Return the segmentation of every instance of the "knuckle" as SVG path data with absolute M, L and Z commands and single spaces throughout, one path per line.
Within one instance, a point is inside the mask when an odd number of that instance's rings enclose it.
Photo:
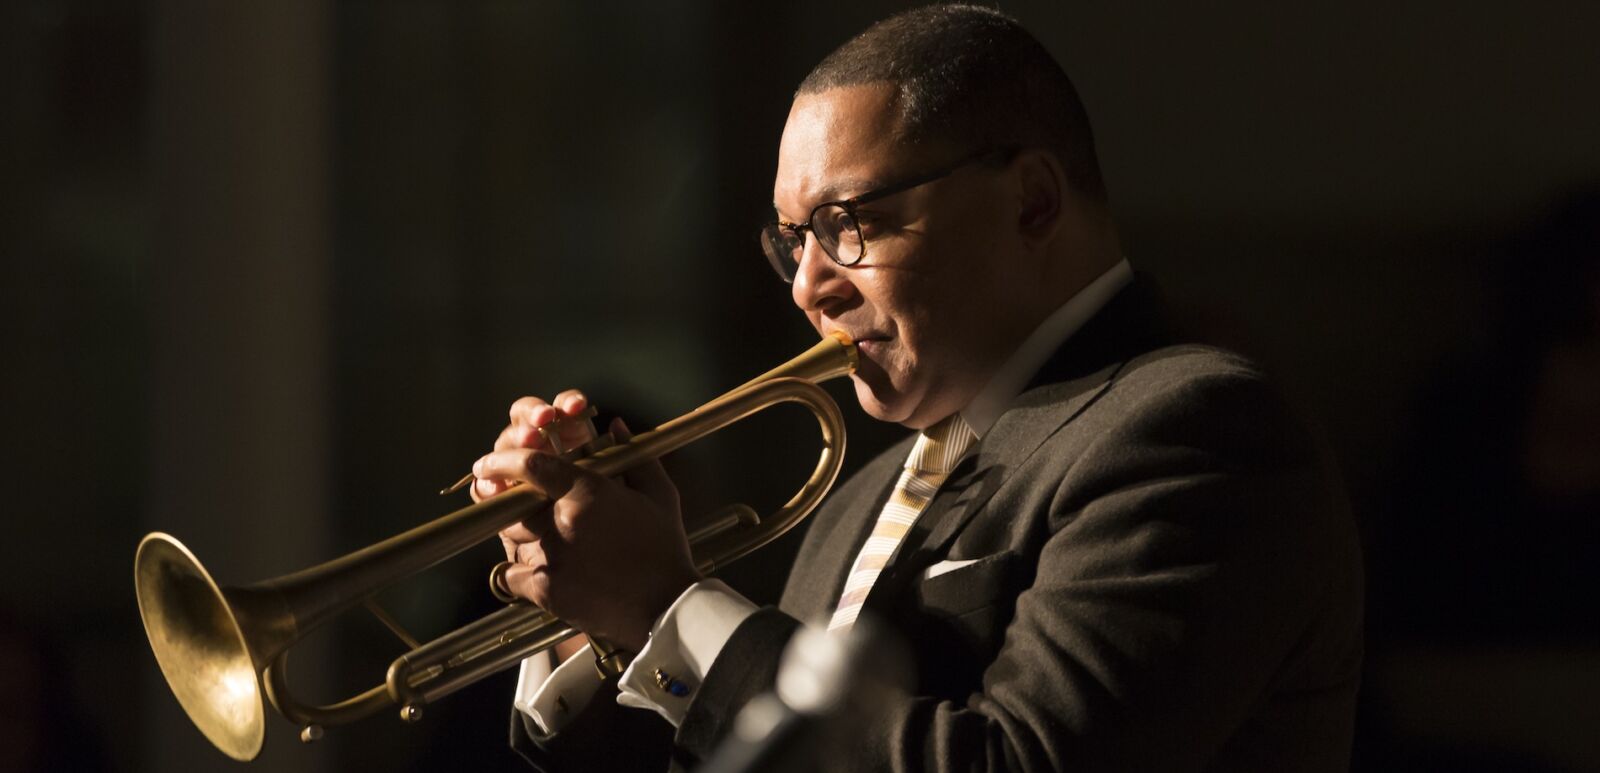
M 536 542 L 518 542 L 515 547 L 517 563 L 537 569 L 545 568 L 546 563 L 544 552 Z
M 548 584 L 542 582 L 535 576 L 530 575 L 527 580 L 521 583 L 520 595 L 541 608 L 548 609 L 550 601 Z
M 535 396 L 524 396 L 513 402 L 509 410 L 509 416 L 514 424 L 520 416 L 541 406 L 546 405 L 545 401 Z

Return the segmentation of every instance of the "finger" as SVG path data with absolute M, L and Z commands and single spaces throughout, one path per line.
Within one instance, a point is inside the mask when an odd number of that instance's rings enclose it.
M 534 532 L 525 521 L 501 531 L 499 535 L 508 562 L 535 567 L 544 567 L 549 565 L 547 545 L 547 541 L 530 537 Z
M 652 459 L 632 467 L 624 473 L 623 477 L 628 486 L 644 494 L 657 503 L 676 509 L 678 505 L 678 494 L 675 485 L 658 459 Z M 632 438 L 631 432 L 619 416 L 610 423 L 610 431 L 620 444 Z
M 503 575 L 506 587 L 512 594 L 525 599 L 543 608 L 547 606 L 549 594 L 549 577 L 542 567 L 537 568 L 519 563 L 515 563 L 507 568 Z
M 586 395 L 578 389 L 568 389 L 557 395 L 552 404 L 558 408 L 561 414 L 558 430 L 562 447 L 568 449 L 591 442 L 598 434 L 592 421 L 579 418 L 590 406 Z
M 554 527 L 552 509 L 545 506 L 523 520 L 501 530 L 499 534 L 503 543 L 509 542 L 508 549 L 513 551 L 518 547 L 539 542 L 542 537 L 551 533 Z M 520 557 L 514 554 L 510 560 L 519 561 Z
M 559 444 L 563 450 L 580 446 L 594 439 L 596 433 L 591 422 L 572 419 L 588 408 L 587 399 L 580 390 L 570 389 L 561 393 L 553 404 L 536 397 L 524 397 L 515 402 L 510 411 L 511 424 L 496 441 L 496 450 L 514 447 L 547 449 L 550 443 L 543 433 L 537 432 L 532 428 L 548 428 L 554 425 Z
M 532 478 L 530 465 L 535 457 L 546 455 L 531 449 L 515 448 L 492 452 L 478 459 L 473 466 L 473 474 L 482 481 L 487 481 L 503 487 L 512 482 L 529 482 Z
M 568 416 L 574 416 L 583 411 L 588 405 L 587 397 L 578 389 L 568 389 L 557 395 L 552 403 Z
M 597 434 L 592 421 L 568 418 L 562 421 L 556 428 L 560 446 L 564 450 L 570 450 L 582 446 L 595 438 Z
M 472 468 L 475 479 L 470 489 L 473 500 L 477 503 L 499 495 L 512 488 L 527 482 L 530 476 L 527 470 L 528 459 L 542 453 L 529 449 L 509 449 L 488 454 L 476 461 Z
M 548 414 L 551 418 L 545 419 L 546 423 L 554 418 L 553 408 L 542 399 L 534 396 L 525 396 L 515 401 L 509 411 L 509 417 L 512 424 L 525 424 L 531 426 L 541 426 L 539 422 L 535 421 L 536 418 Z
M 495 441 L 494 450 L 504 450 L 514 448 L 531 448 L 543 450 L 547 448 L 547 444 L 542 434 L 532 425 L 519 423 L 515 423 L 505 427 Z
M 554 532 L 553 518 L 554 506 L 550 501 L 537 505 L 533 512 L 522 520 L 502 529 L 498 534 L 509 551 L 520 546 L 537 543 Z M 511 560 L 522 561 L 515 554 Z
M 552 560 L 551 550 L 544 540 L 520 543 L 519 542 L 513 563 L 537 569 L 543 569 L 548 572 L 552 567 Z
M 504 428 L 497 438 L 494 447 L 496 451 L 511 448 L 533 448 L 548 451 L 549 445 L 544 433 L 538 430 L 555 425 L 563 448 L 570 448 L 589 442 L 597 435 L 591 422 L 573 419 L 588 407 L 586 401 L 577 390 L 570 390 L 562 395 L 578 395 L 568 399 L 568 404 L 575 406 L 570 414 L 533 398 L 524 398 L 513 410 L 513 423 Z
M 524 464 L 523 471 L 526 476 L 524 479 L 553 501 L 566 497 L 581 485 L 587 485 L 592 474 L 573 464 L 557 457 L 544 454 L 529 454 Z
M 550 455 L 526 449 L 516 449 L 491 453 L 479 459 L 473 466 L 474 474 L 494 485 L 505 485 L 502 481 L 519 481 L 528 483 L 553 502 L 569 495 L 576 489 L 594 485 L 598 477 L 570 463 Z M 521 542 L 534 541 L 551 532 L 552 508 L 546 507 L 533 516 L 502 531 L 501 536 Z
M 511 487 L 509 482 L 492 479 L 476 478 L 470 490 L 473 500 L 479 502 L 497 495 Z

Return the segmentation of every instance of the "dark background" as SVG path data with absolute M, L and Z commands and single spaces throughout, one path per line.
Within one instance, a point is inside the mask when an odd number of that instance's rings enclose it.
M 903 2 L 601 4 L 502 2 L 16 0 L 0 9 L 0 364 L 3 368 L 5 521 L 0 567 L 0 770 L 236 770 L 189 725 L 159 677 L 139 626 L 129 567 L 139 537 L 157 528 L 180 536 L 224 583 L 247 583 L 328 559 L 460 506 L 432 496 L 488 447 L 514 397 L 579 385 L 641 427 L 657 423 L 795 353 L 813 337 L 760 257 L 752 233 L 768 213 L 776 146 L 794 84 L 842 39 Z M 1368 543 L 1371 623 L 1357 770 L 1599 770 L 1600 588 L 1600 236 L 1600 5 L 1586 2 L 1173 4 L 1003 3 L 1058 55 L 1088 103 L 1128 253 L 1204 329 L 1267 362 L 1340 456 Z M 502 744 L 514 676 L 506 673 L 433 706 L 420 726 L 376 716 L 306 748 L 273 716 L 258 771 L 519 769 Z M 690 513 L 739 497 L 769 507 L 800 481 L 816 450 L 805 417 L 779 411 L 673 459 Z M 324 701 L 372 685 L 400 649 L 376 624 L 352 617 L 296 650 L 295 685 Z M 499 549 L 491 544 L 382 597 L 419 634 L 434 635 L 489 608 L 482 576 Z M 793 540 L 731 576 L 757 598 L 771 598 Z M 856 466 L 898 433 L 864 420 L 841 389 Z

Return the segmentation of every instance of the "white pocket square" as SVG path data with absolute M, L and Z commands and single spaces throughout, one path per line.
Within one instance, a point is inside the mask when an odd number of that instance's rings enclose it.
M 939 562 L 928 567 L 925 571 L 924 579 L 930 579 L 974 563 L 980 559 L 969 559 L 967 560 L 948 560 Z

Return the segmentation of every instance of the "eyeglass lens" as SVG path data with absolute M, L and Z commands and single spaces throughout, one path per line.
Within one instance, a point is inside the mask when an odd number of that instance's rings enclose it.
M 763 229 L 761 236 L 762 246 L 772 266 L 785 282 L 792 282 L 805 246 L 803 232 L 809 230 L 829 257 L 840 265 L 849 266 L 860 260 L 864 252 L 864 241 L 856 218 L 841 204 L 827 204 L 813 212 L 808 225 L 795 228 L 776 223 L 770 224 Z

